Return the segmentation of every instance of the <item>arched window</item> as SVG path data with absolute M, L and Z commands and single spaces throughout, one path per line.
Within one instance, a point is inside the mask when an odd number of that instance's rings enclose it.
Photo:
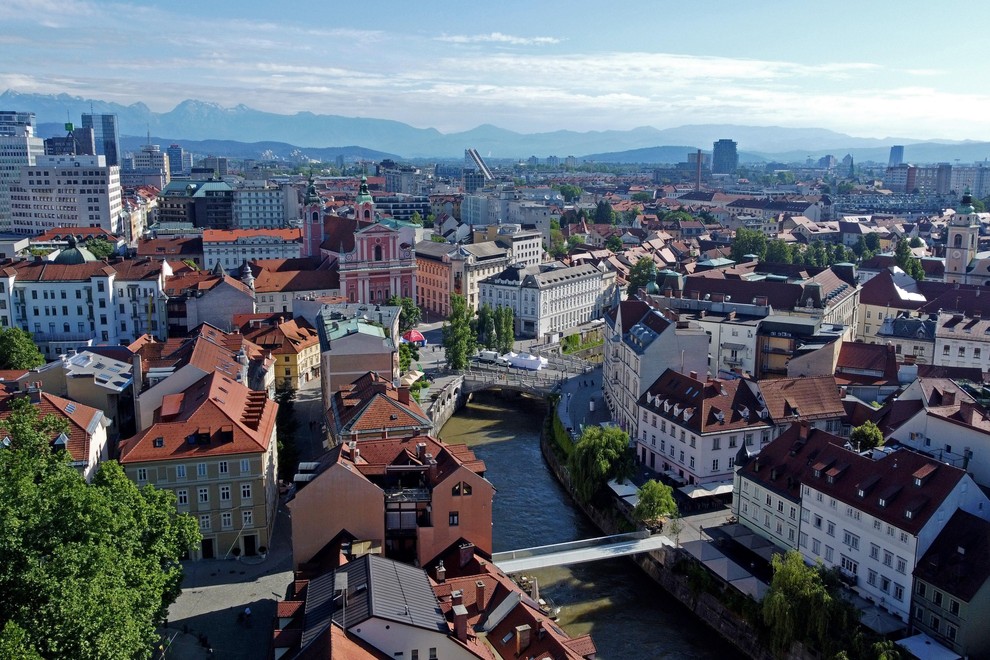
M 364 212 L 364 218 L 366 219 L 370 219 L 371 217 L 371 213 L 370 209 L 365 209 Z
M 319 212 L 317 211 L 313 211 L 312 216 L 312 223 L 315 224 L 319 222 Z
M 382 247 L 380 245 L 376 245 L 374 249 L 374 261 L 383 261 Z
M 962 234 L 958 233 L 957 233 L 954 238 L 954 247 L 958 248 L 963 246 L 962 245 Z

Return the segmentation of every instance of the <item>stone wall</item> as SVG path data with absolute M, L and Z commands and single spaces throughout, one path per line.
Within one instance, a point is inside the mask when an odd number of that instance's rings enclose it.
M 459 409 L 465 404 L 469 397 L 463 393 L 463 376 L 457 376 L 449 382 L 438 392 L 430 392 L 431 400 L 424 406 L 424 410 L 433 423 L 433 435 L 438 437 L 440 431 L 444 425 L 453 415 Z

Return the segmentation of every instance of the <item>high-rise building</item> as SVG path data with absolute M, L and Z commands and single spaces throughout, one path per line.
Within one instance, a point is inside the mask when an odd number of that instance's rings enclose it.
M 168 157 L 170 174 L 172 176 L 187 174 L 190 172 L 192 164 L 192 155 L 184 150 L 183 147 L 177 144 L 172 144 L 166 149 Z
M 738 162 L 737 143 L 730 139 L 720 139 L 713 144 L 712 165 L 712 174 L 734 174 L 738 167 Z
M 44 155 L 95 155 L 95 135 L 92 128 L 74 127 L 70 124 L 66 124 L 67 133 L 64 137 L 55 136 L 44 140 Z
M 105 165 L 105 157 L 89 155 L 69 156 L 52 156 L 38 155 L 34 164 L 21 168 L 19 180 L 10 184 L 11 214 L 11 230 L 18 234 L 35 235 L 52 228 L 74 226 L 102 228 L 114 234 L 120 234 L 122 208 L 119 167 Z
M 904 163 L 904 146 L 900 145 L 890 147 L 888 167 L 895 167 Z
M 83 113 L 82 118 L 82 124 L 84 128 L 93 128 L 96 144 L 96 154 L 106 156 L 106 166 L 120 166 L 122 158 L 118 131 L 117 114 L 99 114 Z
M 202 167 L 212 170 L 215 176 L 221 178 L 228 175 L 228 159 L 225 157 L 207 156 L 202 163 Z
M 44 143 L 42 139 L 34 136 L 34 114 L 26 112 L 2 111 L 0 115 L 0 232 L 11 231 L 11 204 L 10 189 L 20 178 L 22 169 L 35 163 L 35 158 L 44 154 Z

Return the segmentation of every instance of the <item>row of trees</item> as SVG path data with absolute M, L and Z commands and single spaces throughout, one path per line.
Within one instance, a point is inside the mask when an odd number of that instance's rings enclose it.
M 0 450 L 0 543 L 4 553 L 0 568 L 0 656 L 7 658 L 148 658 L 157 639 L 156 629 L 164 621 L 168 607 L 180 593 L 182 570 L 178 560 L 188 548 L 199 543 L 198 525 L 191 516 L 177 513 L 174 493 L 149 486 L 138 488 L 115 461 L 104 461 L 90 484 L 70 464 L 65 452 L 51 449 L 51 438 L 65 430 L 64 421 L 49 415 L 42 418 L 26 398 L 20 398 L 4 421 L 4 432 L 11 445 Z
M 452 369 L 465 369 L 470 359 L 480 347 L 504 353 L 512 350 L 514 339 L 514 316 L 511 307 L 500 306 L 493 309 L 487 304 L 482 305 L 477 314 L 468 308 L 465 297 L 454 293 L 451 297 L 451 312 L 442 329 L 442 339 L 447 366 Z

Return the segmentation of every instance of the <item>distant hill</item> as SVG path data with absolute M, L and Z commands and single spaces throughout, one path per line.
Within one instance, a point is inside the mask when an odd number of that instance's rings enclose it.
M 142 103 L 126 105 L 66 95 L 23 94 L 9 89 L 0 95 L 0 108 L 35 112 L 39 123 L 61 125 L 67 120 L 79 123 L 82 112 L 117 113 L 122 136 L 162 135 L 161 143 L 217 140 L 255 145 L 265 143 L 297 146 L 308 155 L 322 149 L 365 149 L 373 153 L 394 154 L 402 158 L 433 158 L 460 159 L 466 147 L 476 148 L 483 156 L 495 158 L 558 157 L 589 155 L 612 159 L 628 158 L 630 162 L 683 162 L 687 152 L 699 148 L 710 151 L 715 140 L 728 137 L 738 142 L 742 160 L 752 158 L 786 161 L 802 160 L 830 153 L 839 158 L 850 152 L 858 161 L 871 160 L 886 162 L 889 145 L 905 144 L 905 157 L 914 162 L 962 161 L 969 162 L 990 157 L 988 143 L 916 140 L 908 138 L 859 138 L 820 128 L 761 127 L 734 125 L 691 125 L 663 129 L 640 127 L 632 130 L 564 131 L 524 134 L 485 124 L 459 133 L 444 134 L 433 128 L 417 128 L 397 121 L 303 112 L 287 115 L 258 111 L 243 105 L 228 108 L 212 103 L 187 99 L 166 113 L 155 113 Z M 685 147 L 662 147 L 650 158 L 642 159 L 634 155 L 638 152 L 646 153 L 657 145 L 689 145 Z M 220 149 L 202 148 L 209 153 L 223 153 Z
M 268 141 L 248 143 L 231 140 L 190 140 L 163 138 L 151 136 L 151 143 L 160 145 L 163 150 L 170 144 L 178 143 L 187 151 L 201 155 L 221 155 L 233 158 L 252 159 L 261 159 L 266 153 L 278 159 L 288 160 L 299 154 L 312 159 L 324 162 L 334 162 L 339 155 L 349 162 L 357 159 L 378 161 L 386 159 L 398 159 L 398 155 L 357 146 L 327 147 L 301 147 L 281 142 Z M 126 137 L 121 139 L 122 147 L 125 151 L 136 151 L 147 143 L 148 137 Z

